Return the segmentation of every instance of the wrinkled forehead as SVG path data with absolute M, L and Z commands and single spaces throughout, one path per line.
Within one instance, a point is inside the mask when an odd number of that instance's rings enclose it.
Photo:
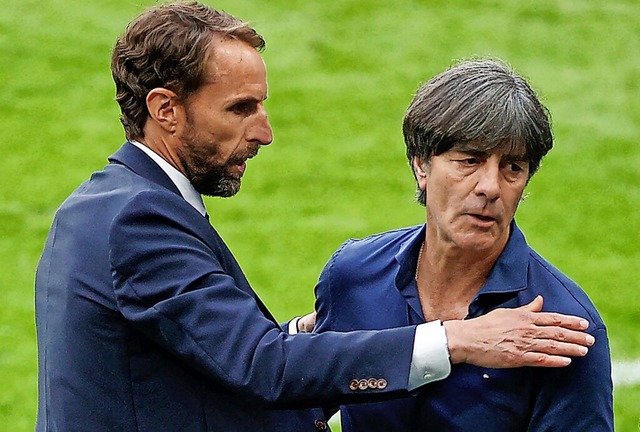
M 205 62 L 207 62 L 208 81 L 214 82 L 222 78 L 241 78 L 247 74 L 258 73 L 266 77 L 266 66 L 260 52 L 255 48 L 243 40 L 217 35 L 213 35 L 211 43 L 207 51 Z
M 488 155 L 497 154 L 520 160 L 529 160 L 526 147 L 523 143 L 515 140 L 498 142 L 494 142 L 479 140 L 472 140 L 468 141 L 458 141 L 454 143 L 450 150 L 474 154 L 484 154 Z

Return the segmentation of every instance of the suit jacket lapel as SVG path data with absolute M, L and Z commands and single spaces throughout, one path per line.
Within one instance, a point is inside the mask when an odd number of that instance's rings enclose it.
M 141 150 L 129 142 L 126 142 L 121 148 L 108 159 L 110 163 L 115 163 L 123 165 L 127 167 L 137 174 L 162 186 L 172 191 L 181 196 L 180 192 L 168 175 L 150 158 Z M 258 296 L 256 292 L 251 288 L 243 273 L 240 269 L 237 263 L 235 263 L 243 279 L 243 283 L 237 283 L 238 288 L 248 293 L 253 296 L 258 306 L 265 316 L 272 320 L 276 325 L 278 322 Z M 214 228 L 209 225 L 214 233 L 218 241 L 224 245 L 230 256 L 233 256 L 224 242 L 219 236 Z
M 166 173 L 148 156 L 138 148 L 129 142 L 126 142 L 117 152 L 108 158 L 109 162 L 124 165 L 137 174 L 162 186 L 176 193 L 181 196 L 180 192 L 176 186 Z

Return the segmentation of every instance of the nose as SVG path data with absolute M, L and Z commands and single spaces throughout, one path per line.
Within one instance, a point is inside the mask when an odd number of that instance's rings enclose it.
M 250 132 L 249 141 L 256 141 L 260 143 L 260 145 L 269 145 L 273 140 L 273 131 L 267 115 L 266 110 L 262 107 L 255 124 Z
M 499 163 L 492 163 L 492 161 L 487 161 L 482 168 L 477 171 L 478 178 L 475 190 L 478 195 L 484 195 L 488 200 L 492 201 L 496 199 L 500 196 L 500 168 Z

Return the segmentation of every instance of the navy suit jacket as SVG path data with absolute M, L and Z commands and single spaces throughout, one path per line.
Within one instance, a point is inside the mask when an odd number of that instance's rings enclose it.
M 94 174 L 58 208 L 36 273 L 36 320 L 38 341 L 39 389 L 37 431 L 314 431 L 318 412 L 298 409 L 373 400 L 406 394 L 415 330 L 415 325 L 386 331 L 289 335 L 284 332 L 250 286 L 229 249 L 206 219 L 187 203 L 165 173 L 144 152 L 127 142 L 101 171 Z M 363 386 L 353 385 L 371 378 L 386 385 Z

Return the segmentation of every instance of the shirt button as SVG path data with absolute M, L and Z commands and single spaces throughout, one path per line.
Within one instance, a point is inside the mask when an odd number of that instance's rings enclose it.
M 432 379 L 433 378 L 433 374 L 429 372 L 427 372 L 423 375 L 423 379 L 428 380 Z
M 324 431 L 328 430 L 326 422 L 321 420 L 315 420 L 314 425 L 317 431 Z

